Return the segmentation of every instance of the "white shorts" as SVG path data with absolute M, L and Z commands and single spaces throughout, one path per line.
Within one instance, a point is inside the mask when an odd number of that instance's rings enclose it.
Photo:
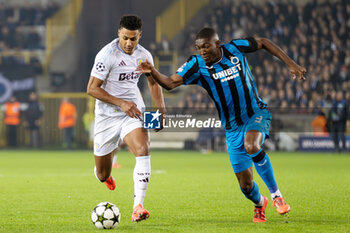
M 142 128 L 143 126 L 142 122 L 138 119 L 132 118 L 126 115 L 119 116 L 115 116 L 95 115 L 94 138 L 94 155 L 98 156 L 102 156 L 106 155 L 110 153 L 114 150 L 118 148 L 119 140 L 123 140 L 126 135 L 132 131 L 137 128 Z

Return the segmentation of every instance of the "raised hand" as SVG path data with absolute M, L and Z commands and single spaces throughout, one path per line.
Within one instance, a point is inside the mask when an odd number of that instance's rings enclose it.
M 148 62 L 147 58 L 145 61 L 140 63 L 137 67 L 136 70 L 139 73 L 137 74 L 146 73 L 151 73 L 153 66 L 150 62 Z
M 305 68 L 301 66 L 297 65 L 299 64 L 294 63 L 294 64 L 288 67 L 292 78 L 294 81 L 297 77 L 301 80 L 305 80 L 306 79 L 305 77 L 305 73 L 307 72 Z

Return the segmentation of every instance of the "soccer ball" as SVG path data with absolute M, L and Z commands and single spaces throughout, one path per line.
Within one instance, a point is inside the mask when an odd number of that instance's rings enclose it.
M 101 229 L 110 229 L 114 228 L 119 225 L 120 221 L 121 215 L 117 206 L 109 202 L 100 202 L 93 210 L 91 216 L 92 222 L 95 226 L 96 228 Z

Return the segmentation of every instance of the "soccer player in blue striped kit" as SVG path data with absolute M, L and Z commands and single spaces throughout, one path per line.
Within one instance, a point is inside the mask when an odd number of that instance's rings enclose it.
M 204 28 L 197 34 L 195 43 L 199 55 L 191 56 L 185 64 L 180 67 L 174 75 L 168 77 L 160 73 L 147 61 L 141 63 L 136 69 L 141 73 L 150 73 L 161 86 L 169 90 L 181 85 L 195 84 L 204 88 L 215 103 L 220 119 L 225 130 L 229 157 L 243 194 L 255 204 L 253 222 L 266 222 L 265 211 L 269 199 L 260 194 L 258 185 L 253 180 L 253 172 L 252 168 L 253 162 L 257 171 L 269 189 L 274 206 L 279 214 L 283 215 L 290 211 L 290 207 L 285 201 L 277 185 L 270 160 L 267 154 L 262 150 L 261 146 L 266 138 L 269 138 L 269 131 L 271 116 L 264 101 L 258 95 L 256 86 L 244 53 L 254 52 L 260 49 L 264 49 L 284 62 L 287 66 L 293 79 L 305 79 L 306 69 L 298 65 L 281 50 L 276 44 L 265 38 L 250 37 L 243 39 L 235 39 L 226 44 L 221 44 L 217 34 L 212 28 Z

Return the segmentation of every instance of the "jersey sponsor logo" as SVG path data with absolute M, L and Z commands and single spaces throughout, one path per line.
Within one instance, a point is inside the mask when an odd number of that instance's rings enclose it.
M 106 69 L 105 65 L 101 62 L 98 62 L 96 65 L 96 70 L 100 72 L 102 72 L 106 70 Z
M 118 66 L 126 66 L 126 63 L 122 60 L 119 64 Z
M 136 79 L 139 77 L 139 74 L 132 72 L 130 73 L 121 73 L 119 76 L 119 81 L 123 81 L 127 80 Z
M 220 79 L 221 82 L 225 82 L 235 78 L 239 77 L 239 71 L 241 71 L 241 66 L 240 62 L 238 58 L 234 56 L 231 56 L 230 59 L 231 62 L 234 66 L 231 67 L 222 71 L 215 73 L 212 76 L 215 80 Z
M 239 64 L 239 58 L 234 56 L 232 56 L 231 55 L 230 60 L 233 65 L 235 65 Z

